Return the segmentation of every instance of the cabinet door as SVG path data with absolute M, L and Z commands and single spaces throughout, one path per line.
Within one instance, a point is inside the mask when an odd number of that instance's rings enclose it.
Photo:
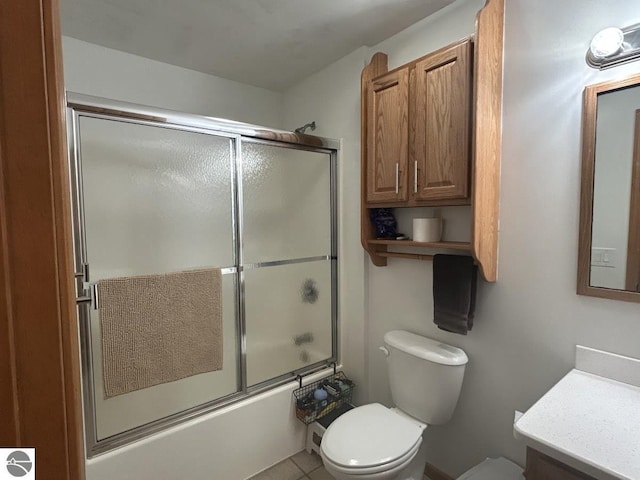
M 373 80 L 368 91 L 367 148 L 367 202 L 372 203 L 405 201 L 408 197 L 407 187 L 408 181 L 407 171 L 408 159 L 408 125 L 409 101 L 408 68 L 391 72 Z
M 533 449 L 527 448 L 527 462 L 525 476 L 527 480 L 595 480 L 595 479 L 572 468 Z
M 470 159 L 471 75 L 471 43 L 468 41 L 435 53 L 418 62 L 415 68 L 415 113 L 412 126 L 412 193 L 415 200 L 427 200 L 465 198 L 469 196 Z

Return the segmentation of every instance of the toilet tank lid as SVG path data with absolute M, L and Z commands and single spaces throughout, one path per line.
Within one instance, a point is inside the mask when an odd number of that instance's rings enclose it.
M 384 341 L 386 345 L 397 349 L 406 353 L 428 361 L 445 365 L 465 365 L 468 361 L 468 357 L 464 351 L 456 347 L 431 339 L 405 331 L 398 330 L 387 332 L 384 336 Z

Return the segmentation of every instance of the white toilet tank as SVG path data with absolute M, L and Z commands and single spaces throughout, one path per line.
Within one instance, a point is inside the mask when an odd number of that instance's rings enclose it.
M 387 361 L 390 384 L 393 400 L 397 408 L 422 422 L 433 425 L 443 424 L 449 421 L 455 409 L 461 389 L 465 368 L 468 358 L 463 350 L 410 332 L 396 330 L 385 333 L 384 342 L 388 351 Z

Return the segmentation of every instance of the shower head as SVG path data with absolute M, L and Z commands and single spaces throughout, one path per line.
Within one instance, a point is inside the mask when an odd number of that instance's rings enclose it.
M 316 128 L 316 124 L 314 120 L 311 122 L 306 124 L 300 127 L 295 129 L 295 133 L 304 134 L 306 133 L 306 130 L 310 128 L 313 132 Z

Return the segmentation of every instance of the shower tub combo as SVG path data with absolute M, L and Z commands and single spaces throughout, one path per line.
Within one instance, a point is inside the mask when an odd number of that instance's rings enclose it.
M 78 316 L 80 321 L 85 430 L 88 457 L 98 454 L 294 380 L 297 375 L 318 371 L 337 359 L 337 310 L 336 141 L 313 136 L 272 130 L 225 120 L 168 111 L 68 93 L 68 115 Z M 107 394 L 104 382 L 113 380 L 114 347 L 122 346 L 104 337 L 106 310 L 98 294 L 100 283 L 119 278 L 135 282 L 143 276 L 153 278 L 210 268 L 222 274 L 217 296 L 221 309 L 215 346 L 220 366 L 170 381 L 158 381 L 144 388 L 132 387 L 117 395 Z M 161 329 L 139 325 L 133 312 L 123 312 L 128 332 L 135 331 L 150 350 L 162 344 L 170 359 L 188 356 L 190 347 Z M 149 376 L 142 362 L 134 368 L 134 375 Z M 186 284 L 185 290 L 196 299 L 198 294 Z M 185 321 L 178 312 L 175 322 Z

